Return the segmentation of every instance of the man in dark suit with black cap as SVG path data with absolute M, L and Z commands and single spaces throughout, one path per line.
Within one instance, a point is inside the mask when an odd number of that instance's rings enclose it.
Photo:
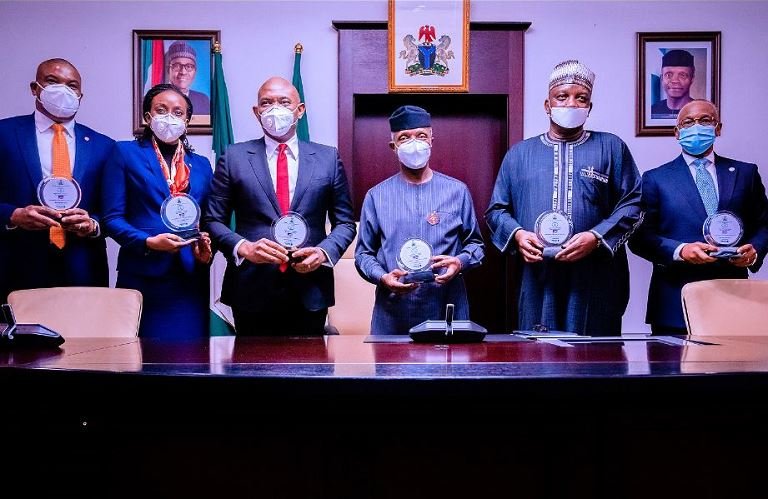
M 652 105 L 651 114 L 653 119 L 664 118 L 676 118 L 681 108 L 693 99 L 690 95 L 690 90 L 695 74 L 694 59 L 690 52 L 680 49 L 667 51 L 662 58 L 662 69 L 661 82 L 667 98 L 659 101 Z

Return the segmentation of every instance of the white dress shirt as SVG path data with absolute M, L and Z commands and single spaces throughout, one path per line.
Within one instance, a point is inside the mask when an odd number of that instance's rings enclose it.
M 719 201 L 719 189 L 715 164 L 715 158 L 713 150 L 705 158 L 709 161 L 705 168 L 708 173 L 712 176 L 715 190 Z M 696 166 L 694 163 L 695 160 L 699 159 L 683 151 L 682 154 L 683 158 L 688 166 L 695 183 L 696 176 Z M 681 254 L 682 248 L 688 243 L 681 243 L 675 250 L 673 254 L 673 260 L 678 261 L 683 261 Z
M 52 176 L 52 144 L 54 136 L 53 126 L 55 122 L 36 109 L 34 115 L 36 130 L 36 137 L 43 179 Z M 70 171 L 74 171 L 76 149 L 75 132 L 75 122 L 73 118 L 68 121 L 61 123 L 64 127 L 66 141 L 68 146 L 70 162 Z
M 295 188 L 297 182 L 298 168 L 299 141 L 295 133 L 285 144 L 287 145 L 286 154 L 288 166 L 289 204 L 293 199 Z M 276 192 L 277 180 L 277 172 L 278 148 L 280 143 L 265 134 L 265 145 L 268 167 L 273 187 Z

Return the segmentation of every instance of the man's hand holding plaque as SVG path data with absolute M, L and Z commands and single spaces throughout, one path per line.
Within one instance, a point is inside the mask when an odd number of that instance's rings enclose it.
M 433 258 L 433 251 L 431 246 L 425 240 L 418 238 L 411 238 L 404 242 L 399 251 L 397 258 L 398 265 L 405 273 L 399 278 L 402 283 L 406 284 L 426 282 L 431 282 L 435 280 L 435 275 L 431 267 Z
M 709 252 L 709 256 L 720 259 L 740 258 L 741 254 L 737 245 L 743 234 L 743 225 L 739 217 L 728 211 L 718 211 L 707 217 L 703 226 L 703 234 L 706 241 L 717 249 Z
M 308 258 L 312 258 L 312 252 L 299 252 L 299 250 L 306 242 L 308 238 L 308 226 L 306 220 L 298 213 L 289 211 L 273 222 L 272 229 L 273 239 L 287 251 L 288 260 L 287 264 L 292 265 L 298 271 L 308 272 L 309 266 L 315 263 L 314 259 L 310 259 L 308 263 L 302 267 L 302 263 Z M 322 264 L 322 261 L 316 265 Z M 282 262 L 281 266 L 286 264 Z
M 570 239 L 573 234 L 573 225 L 568 215 L 562 211 L 550 210 L 543 213 L 536 219 L 534 231 L 541 245 L 543 258 L 548 259 L 554 258 L 564 247 L 564 244 Z
M 37 194 L 41 207 L 35 214 L 50 217 L 53 223 L 48 223 L 47 226 L 60 226 L 65 230 L 82 237 L 88 236 L 96 232 L 96 225 L 87 211 L 79 208 L 82 197 L 82 191 L 76 180 L 63 177 L 51 176 L 42 180 L 37 186 Z M 22 220 L 20 226 L 24 228 L 31 228 Z M 46 227 L 33 227 L 37 229 Z

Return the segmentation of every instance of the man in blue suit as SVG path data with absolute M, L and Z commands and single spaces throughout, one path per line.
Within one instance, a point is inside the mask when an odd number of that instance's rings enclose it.
M 343 165 L 335 148 L 297 139 L 296 124 L 306 110 L 296 90 L 286 79 L 274 77 L 267 80 L 258 91 L 258 100 L 253 110 L 264 130 L 265 138 L 231 145 L 219 161 L 215 171 L 208 205 L 203 218 L 203 225 L 228 260 L 222 291 L 222 302 L 232 307 L 237 335 L 323 335 L 328 306 L 334 305 L 334 288 L 332 268 L 352 241 L 356 232 L 351 201 Z M 307 240 L 301 247 L 291 253 L 274 239 L 272 228 L 274 222 L 289 212 L 298 213 L 307 223 Z M 233 211 L 236 223 L 234 232 L 229 226 Z M 330 223 L 331 231 L 326 234 L 326 218 Z
M 0 301 L 12 290 L 57 286 L 108 286 L 106 246 L 99 227 L 99 209 L 101 172 L 114 141 L 74 121 L 83 94 L 80 74 L 72 64 L 62 59 L 50 59 L 38 65 L 35 79 L 30 85 L 36 108 L 33 114 L 0 120 Z M 81 188 L 82 197 L 78 207 L 60 211 L 41 206 L 36 189 L 42 180 L 56 173 L 63 166 Z
M 694 100 L 680 109 L 674 133 L 682 148 L 682 154 L 673 161 L 644 173 L 642 187 L 642 205 L 646 215 L 643 223 L 630 242 L 631 250 L 654 264 L 649 291 L 646 320 L 654 333 L 686 333 L 681 301 L 681 288 L 688 282 L 722 278 L 747 278 L 749 270 L 758 271 L 768 250 L 768 199 L 756 165 L 723 157 L 714 153 L 714 143 L 722 128 L 717 108 L 710 101 Z M 738 244 L 737 256 L 720 260 L 710 255 L 719 248 L 704 241 L 703 226 L 709 215 L 725 210 L 737 216 L 743 224 L 743 235 Z

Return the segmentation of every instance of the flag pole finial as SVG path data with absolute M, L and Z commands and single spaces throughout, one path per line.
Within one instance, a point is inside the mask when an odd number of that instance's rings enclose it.
M 221 44 L 218 40 L 214 42 L 213 47 L 213 52 L 216 53 L 221 53 Z
M 303 50 L 303 47 L 301 43 L 297 43 L 294 48 L 295 49 L 295 53 L 300 54 L 302 54 Z

